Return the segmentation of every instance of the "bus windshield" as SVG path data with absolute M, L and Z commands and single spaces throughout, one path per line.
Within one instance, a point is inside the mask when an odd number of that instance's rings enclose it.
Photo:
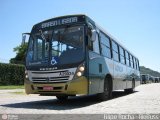
M 76 26 L 74 27 L 68 26 L 63 28 L 58 28 L 46 30 L 33 31 L 35 32 L 31 34 L 31 36 L 29 42 L 28 50 L 26 60 L 26 65 L 60 65 L 77 63 L 82 61 L 84 57 L 84 30 L 83 26 Z

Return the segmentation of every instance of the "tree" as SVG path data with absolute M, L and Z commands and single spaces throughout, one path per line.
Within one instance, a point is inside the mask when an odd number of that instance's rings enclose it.
M 24 43 L 24 44 L 18 46 L 14 48 L 13 49 L 14 52 L 16 52 L 16 54 L 15 58 L 11 58 L 10 61 L 10 63 L 17 64 L 24 64 L 25 62 L 25 57 L 27 49 L 28 43 Z

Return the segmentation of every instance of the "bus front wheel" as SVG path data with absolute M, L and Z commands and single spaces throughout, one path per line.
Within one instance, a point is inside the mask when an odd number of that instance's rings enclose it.
M 97 96 L 99 100 L 104 101 L 110 99 L 112 96 L 112 81 L 111 77 L 108 76 L 108 78 L 107 76 L 104 82 L 104 92 L 103 93 L 99 93 Z

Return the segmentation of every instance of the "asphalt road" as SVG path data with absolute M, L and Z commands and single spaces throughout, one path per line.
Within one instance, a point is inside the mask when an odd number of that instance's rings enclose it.
M 17 90 L 0 90 L 0 114 L 152 114 L 159 114 L 160 112 L 160 83 L 153 83 L 151 84 L 141 85 L 137 87 L 135 92 L 131 94 L 127 94 L 122 91 L 118 91 L 113 93 L 113 98 L 110 100 L 102 102 L 97 101 L 95 96 L 88 96 L 70 97 L 68 101 L 63 103 L 58 101 L 54 96 L 48 96 L 30 95 L 22 94 L 20 93 L 25 91 L 21 89 Z

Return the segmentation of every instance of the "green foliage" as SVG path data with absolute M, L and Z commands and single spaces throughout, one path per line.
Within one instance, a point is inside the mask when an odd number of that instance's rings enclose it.
M 16 54 L 15 58 L 11 58 L 10 61 L 10 63 L 15 64 L 24 64 L 25 62 L 25 57 L 27 49 L 28 43 L 24 43 L 24 44 L 18 46 L 13 49 L 14 52 L 16 52 Z
M 0 63 L 0 85 L 20 85 L 24 84 L 25 72 L 25 67 L 23 65 L 9 64 L 4 64 Z
M 9 89 L 24 89 L 24 85 L 0 85 L 0 90 L 6 89 L 4 90 Z
M 140 66 L 140 73 L 143 74 L 149 74 L 155 77 L 160 77 L 160 73 L 156 71 L 152 70 L 149 68 L 143 67 L 145 66 Z

